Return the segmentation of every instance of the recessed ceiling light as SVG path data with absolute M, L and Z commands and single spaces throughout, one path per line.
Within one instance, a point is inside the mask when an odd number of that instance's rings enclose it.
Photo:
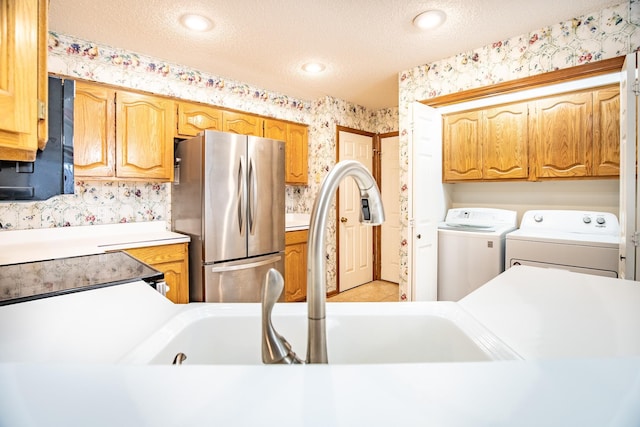
M 433 29 L 441 25 L 446 19 L 446 15 L 443 11 L 439 10 L 428 10 L 417 15 L 413 20 L 413 24 L 417 27 L 421 29 Z
M 312 74 L 316 74 L 320 73 L 326 69 L 325 65 L 321 63 L 314 62 L 310 62 L 303 65 L 302 66 L 302 70 L 308 73 Z
M 191 14 L 186 14 L 181 17 L 180 21 L 183 25 L 189 29 L 196 31 L 206 31 L 213 27 L 213 24 L 211 20 L 201 15 Z

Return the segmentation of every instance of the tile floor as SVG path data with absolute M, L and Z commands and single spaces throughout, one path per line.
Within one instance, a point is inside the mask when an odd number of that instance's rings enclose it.
M 348 290 L 327 298 L 327 302 L 379 302 L 388 301 L 395 302 L 399 301 L 399 291 L 398 284 L 384 281 L 373 281 Z

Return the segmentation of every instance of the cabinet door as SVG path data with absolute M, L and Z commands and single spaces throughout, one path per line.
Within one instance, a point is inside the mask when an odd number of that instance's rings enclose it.
M 136 258 L 143 262 L 164 273 L 169 290 L 166 297 L 175 303 L 189 303 L 188 256 L 188 243 L 173 244 L 138 248 L 127 249 L 126 251 Z
M 196 136 L 201 132 L 205 130 L 222 130 L 222 111 L 216 108 L 201 105 L 182 102 L 177 102 L 177 109 L 178 120 L 177 127 L 177 136 L 182 137 L 187 137 Z
M 74 173 L 78 177 L 115 177 L 115 90 L 98 85 L 76 81 L 76 94 L 74 102 Z
M 286 246 L 285 247 L 285 301 L 289 302 L 298 301 L 303 301 L 306 299 L 307 283 L 307 230 L 287 232 L 285 235 Z
M 620 100 L 619 87 L 610 87 L 612 88 L 601 89 L 594 92 L 593 102 L 594 130 L 593 135 L 594 139 L 593 144 L 594 147 L 593 176 L 619 176 L 620 168 Z
M 169 180 L 173 180 L 173 145 L 175 104 L 173 100 L 152 96 L 122 91 L 118 91 L 116 97 L 116 169 L 118 177 Z
M 48 68 L 47 64 L 48 54 L 48 40 L 49 36 L 48 29 L 48 18 L 49 0 L 38 0 L 39 13 L 38 32 L 38 63 L 37 67 L 38 79 L 38 100 L 43 110 L 44 118 L 39 117 L 38 124 L 38 149 L 44 150 L 48 140 L 48 117 L 44 112 L 48 107 Z
M 287 123 L 278 120 L 270 119 L 264 119 L 264 137 L 283 141 L 287 141 Z
M 581 92 L 542 99 L 535 102 L 535 112 L 533 116 L 535 120 L 533 135 L 536 163 L 536 176 L 541 177 L 581 177 L 591 175 L 591 162 L 593 145 L 592 130 L 592 97 L 591 92 Z
M 285 154 L 286 155 L 285 166 L 285 182 L 289 184 L 302 185 L 306 185 L 308 182 L 308 126 L 289 123 L 287 126 L 287 134 Z
M 165 296 L 174 303 L 185 304 L 189 302 L 189 294 L 188 283 L 185 287 L 184 283 L 188 273 L 188 267 L 187 263 L 180 261 L 175 261 L 171 262 L 167 262 L 154 265 L 155 268 L 163 272 L 165 280 L 169 288 Z
M 6 160 L 34 161 L 38 147 L 38 34 L 39 0 L 5 0 L 0 3 L 0 158 Z
M 263 119 L 257 116 L 246 114 L 224 111 L 223 114 L 223 131 L 227 132 L 231 132 L 244 135 L 263 136 Z
M 443 116 L 443 180 L 450 181 L 482 179 L 482 167 L 483 161 L 482 157 L 480 112 L 476 111 L 470 111 Z
M 308 154 L 307 131 L 307 126 L 298 124 L 288 123 L 271 119 L 264 119 L 264 137 L 281 140 L 286 142 L 285 155 L 285 183 L 290 184 L 299 185 L 308 183 Z
M 483 152 L 483 179 L 510 179 L 527 178 L 528 174 L 528 108 L 527 103 L 519 103 L 483 110 L 482 123 L 483 127 L 481 141 Z

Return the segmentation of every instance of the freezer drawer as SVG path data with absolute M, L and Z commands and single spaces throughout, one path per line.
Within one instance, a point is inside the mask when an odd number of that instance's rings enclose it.
M 204 302 L 260 302 L 263 283 L 269 268 L 276 268 L 284 277 L 284 251 L 279 253 L 235 261 L 203 265 L 204 287 Z M 279 300 L 284 302 L 284 291 Z

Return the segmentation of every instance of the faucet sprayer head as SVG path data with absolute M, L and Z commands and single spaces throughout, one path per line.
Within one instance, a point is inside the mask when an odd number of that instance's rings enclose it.
M 374 186 L 368 189 L 360 190 L 361 205 L 360 218 L 361 223 L 372 225 L 381 225 L 385 220 L 385 216 L 380 194 L 377 186 L 374 182 Z M 374 196 L 372 198 L 370 192 L 374 192 Z

